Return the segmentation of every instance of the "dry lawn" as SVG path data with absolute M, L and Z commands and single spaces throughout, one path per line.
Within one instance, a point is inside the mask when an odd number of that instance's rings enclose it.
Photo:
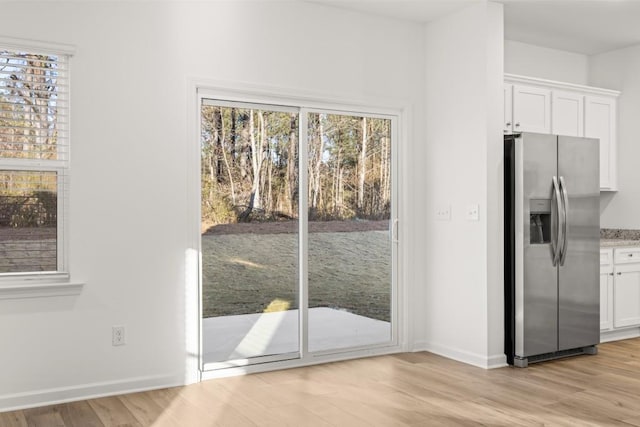
M 235 224 L 237 233 L 230 232 L 234 227 L 224 226 L 225 232 L 211 230 L 202 235 L 203 281 L 203 316 L 208 317 L 262 312 L 271 305 L 297 307 L 298 297 L 297 293 L 298 235 L 292 232 L 296 225 L 288 222 L 265 224 Z M 310 226 L 309 243 L 309 306 L 342 309 L 361 315 L 385 321 L 390 321 L 391 267 L 391 247 L 386 229 L 388 221 L 341 221 L 331 225 L 324 223 Z

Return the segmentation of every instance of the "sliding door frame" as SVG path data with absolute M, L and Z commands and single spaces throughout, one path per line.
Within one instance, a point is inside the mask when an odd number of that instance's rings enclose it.
M 283 361 L 299 359 L 302 357 L 301 350 L 302 325 L 301 318 L 303 311 L 299 304 L 298 315 L 298 350 L 283 353 L 259 355 L 245 358 L 233 359 L 229 359 L 225 361 L 205 362 L 203 357 L 204 341 L 202 332 L 200 335 L 200 365 L 203 371 L 209 371 Z M 290 113 L 294 113 L 298 115 L 298 134 L 303 129 L 300 125 L 301 108 L 297 107 L 261 103 L 236 101 L 231 101 L 224 99 L 215 99 L 209 96 L 199 94 L 198 101 L 200 108 L 204 106 L 215 106 L 233 108 L 261 110 L 271 112 Z M 200 317 L 203 312 L 202 302 L 203 288 L 202 261 L 200 263 L 199 272 L 200 276 L 199 285 L 199 305 Z M 299 222 L 298 232 L 298 263 L 299 265 L 303 253 L 300 248 L 301 243 L 304 239 L 301 236 L 302 228 Z M 300 283 L 300 277 L 296 284 L 297 295 L 299 299 L 301 290 Z M 200 120 L 199 132 L 201 135 L 202 129 Z M 200 242 L 199 252 L 202 254 L 202 246 Z M 300 144 L 300 135 L 298 135 L 298 144 Z M 300 205 L 298 211 L 300 216 L 301 209 Z M 299 267 L 297 273 L 301 275 Z M 201 181 L 201 169 L 199 176 Z
M 400 269 L 403 250 L 403 239 L 400 232 L 402 213 L 400 195 L 400 162 L 401 148 L 405 146 L 406 122 L 402 118 L 408 114 L 408 107 L 384 100 L 348 100 L 320 95 L 299 94 L 289 89 L 260 88 L 198 80 L 189 82 L 189 91 L 195 95 L 189 107 L 191 128 L 189 141 L 188 188 L 189 241 L 185 269 L 196 268 L 197 276 L 187 270 L 186 312 L 196 318 L 187 322 L 187 375 L 194 381 L 253 372 L 259 372 L 368 356 L 395 353 L 408 350 L 408 306 L 404 283 Z M 210 366 L 202 360 L 202 266 L 200 231 L 200 108 L 204 99 L 216 102 L 220 101 L 220 105 L 253 104 L 267 108 L 281 106 L 288 110 L 297 108 L 299 112 L 299 231 L 299 331 L 300 357 L 292 359 L 264 356 L 264 363 L 251 364 Z M 370 118 L 391 119 L 391 197 L 390 242 L 392 246 L 390 319 L 391 323 L 391 335 L 389 341 L 377 344 L 309 352 L 308 315 L 308 174 L 307 165 L 308 143 L 308 113 L 351 115 Z M 197 309 L 192 299 L 197 294 Z
M 308 355 L 309 358 L 335 355 L 357 351 L 368 351 L 376 348 L 397 347 L 400 342 L 399 338 L 398 289 L 399 284 L 398 279 L 398 223 L 398 195 L 397 156 L 399 136 L 398 128 L 399 114 L 392 114 L 372 113 L 367 111 L 338 109 L 334 106 L 326 108 L 314 107 L 315 108 L 301 107 L 300 114 L 301 129 L 308 129 L 307 123 L 309 115 L 313 113 L 333 115 L 350 115 L 375 119 L 386 119 L 391 121 L 391 209 L 392 207 L 389 223 L 389 233 L 391 248 L 391 273 L 390 284 L 391 288 L 390 303 L 390 317 L 391 335 L 389 341 L 385 342 L 315 351 L 311 352 L 308 347 L 309 330 L 308 315 L 308 298 L 309 292 L 308 269 L 308 243 L 309 239 L 308 226 L 308 161 L 308 131 L 299 137 L 301 142 L 299 169 L 305 173 L 300 172 L 301 181 L 300 187 L 305 189 L 304 194 L 304 206 L 301 197 L 300 204 L 300 218 L 304 218 L 304 237 L 302 233 L 302 219 L 300 234 L 300 249 L 304 239 L 305 251 L 300 253 L 301 261 L 304 266 L 304 276 L 301 270 L 301 296 L 305 295 L 304 323 L 300 329 L 302 334 L 306 335 L 304 340 L 301 339 L 302 347 L 302 355 Z M 305 120 L 304 128 L 302 126 L 302 116 Z M 304 176 L 304 188 L 302 182 Z

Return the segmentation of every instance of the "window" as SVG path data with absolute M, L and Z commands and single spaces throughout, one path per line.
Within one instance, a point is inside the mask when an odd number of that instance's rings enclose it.
M 18 48 L 14 45 L 4 46 L 0 42 L 0 278 L 30 275 L 48 275 L 67 272 L 64 244 L 68 170 L 69 166 L 69 108 L 68 55 L 43 51 Z

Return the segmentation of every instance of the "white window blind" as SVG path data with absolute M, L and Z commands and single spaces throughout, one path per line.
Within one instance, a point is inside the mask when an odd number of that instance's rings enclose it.
M 19 51 L 3 50 L 0 46 L 0 157 L 8 159 L 67 160 L 69 147 L 68 132 L 68 104 L 69 94 L 67 62 L 66 56 L 28 53 Z
M 67 272 L 64 245 L 67 184 L 69 153 L 69 101 L 68 56 L 25 49 L 4 48 L 0 42 L 0 275 Z

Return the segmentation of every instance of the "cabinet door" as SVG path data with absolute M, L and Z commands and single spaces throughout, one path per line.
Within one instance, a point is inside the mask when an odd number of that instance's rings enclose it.
M 503 132 L 506 134 L 511 134 L 513 130 L 513 84 L 504 84 L 504 109 Z
M 592 96 L 585 96 L 585 136 L 600 139 L 600 187 L 603 189 L 616 189 L 616 100 L 611 98 L 598 97 Z
M 613 273 L 607 272 L 600 272 L 600 330 L 610 330 L 613 326 L 613 317 L 612 313 L 613 303 Z
M 600 331 L 613 329 L 613 283 L 614 279 L 613 264 L 613 249 L 601 249 L 600 254 Z
M 584 136 L 584 96 L 578 93 L 559 91 L 554 90 L 552 94 L 552 117 L 551 121 L 553 134 L 580 137 Z
M 614 317 L 614 328 L 640 325 L 640 264 L 628 264 L 626 265 L 615 265 L 614 288 L 614 305 L 613 309 Z
M 519 85 L 513 85 L 513 111 L 514 131 L 521 132 L 551 133 L 551 91 L 547 89 L 535 87 Z

